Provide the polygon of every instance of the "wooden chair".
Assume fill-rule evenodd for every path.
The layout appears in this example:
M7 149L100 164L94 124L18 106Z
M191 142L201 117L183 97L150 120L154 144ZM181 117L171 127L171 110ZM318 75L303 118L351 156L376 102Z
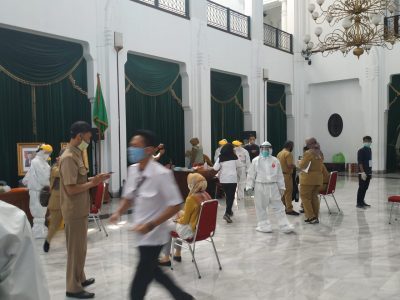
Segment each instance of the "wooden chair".
M192 260L195 266L199 280L201 277L195 256L196 243L205 240L211 243L219 266L219 269L222 270L222 268L215 245L213 239L215 233L216 227L217 214L218 204L218 200L212 199L213 200L208 200L201 203L200 214L196 226L196 231L193 238L187 239L181 239L178 234L174 231L171 232L172 241L171 246L171 256L177 239L179 241L184 245L186 245L190 252L192 256ZM171 270L173 270L173 260L171 260Z
M108 236L108 233L100 217L101 215L101 209L105 195L106 191L106 183L102 182L97 185L97 187L94 199L94 203L92 204L88 218L93 220L97 226L99 230L100 232L102 228L106 236Z
M326 196L330 196L333 198L339 212L341 211L334 195L336 187L338 172L336 171L334 171L330 173L329 179L326 191L324 191L319 193L320 199L320 201L322 197L324 199L329 212L330 215L332 213L326 199Z

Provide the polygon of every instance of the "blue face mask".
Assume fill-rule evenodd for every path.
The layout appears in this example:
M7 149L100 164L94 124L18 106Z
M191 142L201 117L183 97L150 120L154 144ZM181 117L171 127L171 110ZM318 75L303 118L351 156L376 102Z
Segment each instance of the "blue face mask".
M371 147L371 143L364 143L364 147L370 148Z
M262 157L266 158L269 157L270 153L269 150L262 150L261 153Z
M130 164L134 164L139 162L145 158L146 156L145 152L144 151L145 148L135 147L128 147L127 151L128 157L128 161Z

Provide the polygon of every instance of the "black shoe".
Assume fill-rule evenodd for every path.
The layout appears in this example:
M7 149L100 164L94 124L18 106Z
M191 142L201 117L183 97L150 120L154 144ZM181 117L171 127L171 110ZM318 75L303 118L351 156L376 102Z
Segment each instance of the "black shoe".
M365 209L365 206L363 205L356 205L356 207L361 209Z
M94 283L95 282L95 278L90 278L81 283L82 287L85 287L90 285Z
M287 215L299 216L300 214L297 212L293 210L294 211L286 212Z
M48 253L47 252L49 251L50 245L48 241L46 239L43 245L43 248L44 252Z
M231 217L235 216L234 215L233 211L228 213L227 214Z
M368 208L372 206L364 202L363 205L363 206Z
M304 222L309 223L311 219L305 219Z
M159 266L170 267L171 265L171 261L167 261L163 262L159 261L158 264Z
M81 299L85 299L94 298L95 294L94 293L90 293L86 291L80 291L82 292L74 293L66 292L66 296L69 297Z
M228 223L232 223L233 222L229 216L230 215L226 214L223 216L223 219Z
M300 209L299 212L300 213L304 213L304 209Z
M173 256L173 260L179 262L183 261L182 260L182 257L180 256Z
M318 224L319 222L318 218L314 217L314 218L309 219L309 224Z

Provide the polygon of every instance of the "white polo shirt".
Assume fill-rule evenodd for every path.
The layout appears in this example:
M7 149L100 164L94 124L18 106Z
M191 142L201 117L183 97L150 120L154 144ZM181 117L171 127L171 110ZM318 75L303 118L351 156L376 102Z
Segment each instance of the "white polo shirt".
M139 164L131 165L128 169L128 176L122 197L133 200L133 225L144 224L154 220L169 206L175 206L183 203L183 200L174 178L172 171L167 169L157 162L150 160L143 172L139 170ZM162 223L147 234L137 234L138 246L147 246L164 245L169 241L170 237L169 233L170 229L167 223ZM143 178L142 183L137 190L138 184Z

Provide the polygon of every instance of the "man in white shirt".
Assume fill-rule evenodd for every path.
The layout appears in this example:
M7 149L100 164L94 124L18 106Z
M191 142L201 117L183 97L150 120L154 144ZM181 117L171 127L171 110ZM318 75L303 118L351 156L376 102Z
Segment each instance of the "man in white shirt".
M37 254L35 244L32 238L32 234L30 225L25 213L18 208L0 200L0 299L5 300L14 300L18 299L31 300L50 300L49 292L46 277L43 271L40 258Z
M165 287L175 299L195 299L178 287L169 276L163 273L158 264L158 258L162 248L170 239L170 229L165 222L178 212L183 201L171 171L154 161L152 156L157 145L155 136L152 132L145 130L138 130L132 139L128 151L128 160L131 165L128 170L128 177L120 205L116 212L111 216L110 221L116 223L123 212L134 204L133 216L134 224L133 230L137 235L140 257L135 276L131 285L130 298L134 300L144 299L148 285L154 279Z
M246 190L254 189L256 213L258 222L256 230L262 232L272 232L272 227L268 219L267 208L271 207L274 214L279 223L280 229L283 233L288 233L294 231L294 226L290 224L285 213L285 208L282 203L281 198L285 190L285 186L284 179L279 160L276 157L272 156L272 145L266 140L260 147L260 155L253 159L251 166L249 170L247 179Z

